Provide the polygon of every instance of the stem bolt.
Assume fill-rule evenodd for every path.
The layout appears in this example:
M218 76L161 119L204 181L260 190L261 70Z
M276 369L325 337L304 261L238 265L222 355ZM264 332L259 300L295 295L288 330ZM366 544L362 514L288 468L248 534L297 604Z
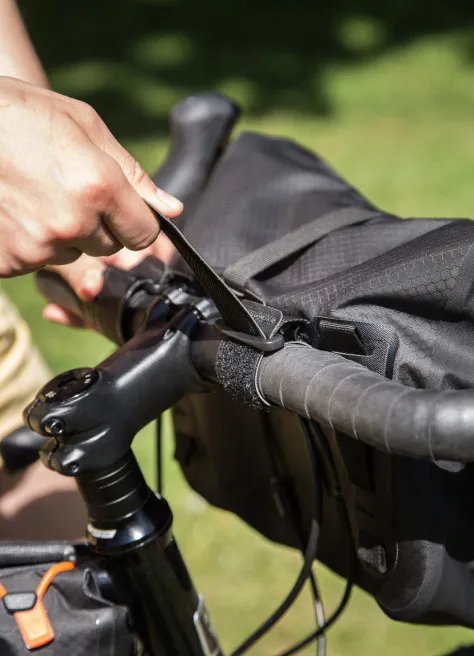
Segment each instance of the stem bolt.
M53 417L44 422L43 427L44 431L49 435L54 436L59 436L63 434L65 430L65 424L61 419Z

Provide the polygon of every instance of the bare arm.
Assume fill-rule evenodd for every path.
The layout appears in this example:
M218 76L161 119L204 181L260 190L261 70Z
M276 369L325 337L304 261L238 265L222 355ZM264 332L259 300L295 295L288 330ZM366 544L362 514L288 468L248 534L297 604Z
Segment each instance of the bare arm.
M39 86L48 86L47 77L28 34L15 0L0 0L0 75L17 78Z

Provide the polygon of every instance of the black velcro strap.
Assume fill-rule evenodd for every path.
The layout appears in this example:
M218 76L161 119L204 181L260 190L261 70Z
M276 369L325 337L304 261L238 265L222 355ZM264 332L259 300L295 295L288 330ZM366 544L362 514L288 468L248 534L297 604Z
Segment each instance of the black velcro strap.
M257 390L256 375L259 363L263 356L262 352L233 340L224 340L219 347L215 365L217 379L224 389L228 393L235 399L248 404L257 409L262 409L266 407ZM261 328L266 338L272 338L281 327L283 318L282 312L273 308L249 301L244 301L246 308L253 316Z
M208 295L214 302L224 321L227 325L237 331L259 337L265 337L263 332L251 314L224 281L201 256L188 241L175 224L147 203L159 220L162 232L167 236L192 270L198 282Z
M332 231L345 227L363 222L382 215L380 211L370 211L366 209L349 207L336 210L325 215L321 216L248 254L225 269L223 277L234 289L243 290L248 280L263 272L286 258L311 245Z

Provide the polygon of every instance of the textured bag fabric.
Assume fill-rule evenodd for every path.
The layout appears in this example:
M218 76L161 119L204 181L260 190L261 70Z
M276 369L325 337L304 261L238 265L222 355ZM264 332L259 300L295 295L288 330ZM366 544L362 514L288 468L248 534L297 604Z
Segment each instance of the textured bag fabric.
M381 212L338 176L322 159L289 141L245 133L228 146L197 203L181 225L187 238L224 278L244 256L312 222L313 227L338 210L367 210L367 220L330 231L313 242L308 231L308 244L240 283L236 291L283 311L286 322L301 322L315 347L339 353L405 385L425 389L458 389L474 387L474 224L467 220L403 219ZM385 612L395 619L412 622L474 626L474 581L472 570L474 563L474 479L472 465L419 461L383 454L341 434L337 442L350 484L357 523L358 584L373 594ZM310 512L312 489L307 457L298 417L279 408L267 413L246 408L222 393L187 398L175 407L176 455L190 484L213 504L231 510L272 540L295 545L291 529L278 512L272 483L275 462L268 444L277 444L305 520ZM318 558L340 574L347 575L350 536L328 463L324 463L322 530ZM180 270L186 267L178 257L173 265Z
M52 641L31 651L27 648L14 615L8 611L4 595L0 604L0 655L5 656L25 656L32 653L49 656L135 656L138 652L136 639L131 632L127 608L105 599L99 587L97 571L92 567L77 566L73 569L56 574L44 595L43 602L54 636ZM17 566L0 567L0 584L9 594L31 592L36 590L43 576L56 563L32 564ZM44 543L39 547L44 550Z

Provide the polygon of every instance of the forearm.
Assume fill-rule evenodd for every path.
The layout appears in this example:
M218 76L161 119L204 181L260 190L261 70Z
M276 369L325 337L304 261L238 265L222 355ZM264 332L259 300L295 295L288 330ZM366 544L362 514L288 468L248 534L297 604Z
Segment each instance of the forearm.
M47 77L30 39L15 0L0 0L0 76L14 77L40 86L48 86Z

